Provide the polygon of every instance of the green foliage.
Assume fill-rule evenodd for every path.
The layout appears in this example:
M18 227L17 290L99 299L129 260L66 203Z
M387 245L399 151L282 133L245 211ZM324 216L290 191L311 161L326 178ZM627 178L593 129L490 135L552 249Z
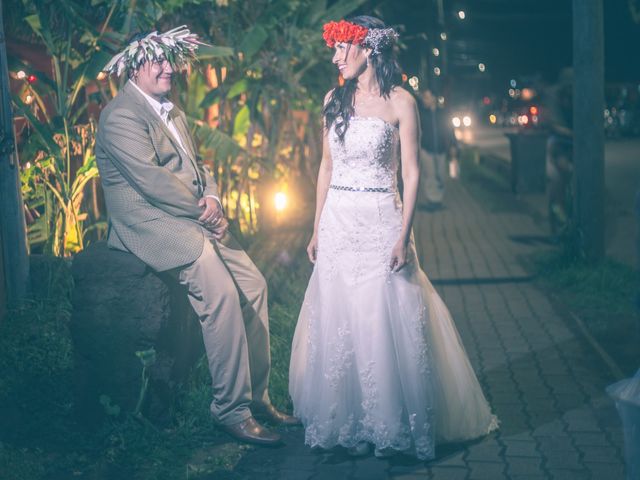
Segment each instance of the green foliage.
M29 237L31 245L44 244L44 253L61 256L70 254L83 248L84 240L83 221L88 217L83 211L84 188L98 173L93 152L95 128L91 118L87 117L88 99L82 95L86 86L95 80L97 74L110 56L103 50L115 36L106 32L108 21L98 29L86 20L87 6L73 1L62 2L57 8L49 2L24 0L21 5L29 14L22 19L50 55L52 67L51 72L36 72L33 67L19 58L12 57L12 69L26 71L38 79L34 82L28 81L29 75L23 76L21 90L12 98L16 112L27 120L31 130L24 138L20 154L24 166L21 177L24 195L29 212L30 228ZM112 3L107 18L111 18L118 4Z
M11 439L19 444L30 438L51 438L56 435L56 431L62 419L68 418L72 404L71 393L72 348L68 327L70 315L70 295L72 280L67 267L62 261L44 257L33 261L32 273L34 289L33 296L17 308L9 312L0 324L0 409L4 412L0 419L0 431L5 432L4 440ZM49 427L43 430L45 424Z

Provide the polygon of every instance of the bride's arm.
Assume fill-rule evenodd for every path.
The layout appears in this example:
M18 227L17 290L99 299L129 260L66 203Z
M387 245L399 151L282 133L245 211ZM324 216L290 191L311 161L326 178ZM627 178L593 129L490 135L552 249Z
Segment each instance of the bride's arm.
M331 179L332 169L332 158L331 160L328 138L328 130L325 124L323 131L323 142L321 163L318 174L316 196L316 207L313 232L312 237L307 248L307 252L311 261L315 264L317 249L317 238L318 228L322 211L324 206ZM331 92L329 92L325 98L325 104L328 99Z
M402 169L403 191L403 211L401 235L392 253L392 263L391 268L395 271L399 270L406 264L406 250L410 240L413 221L416 206L419 180L419 163L418 159L420 139L420 127L419 116L415 99L405 89L396 89L395 94L394 108L399 120L400 152Z

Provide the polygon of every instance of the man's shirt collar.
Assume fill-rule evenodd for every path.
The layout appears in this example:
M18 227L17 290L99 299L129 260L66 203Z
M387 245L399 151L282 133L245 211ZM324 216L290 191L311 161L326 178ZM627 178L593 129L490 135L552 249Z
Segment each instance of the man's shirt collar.
M147 94L139 87L133 81L129 80L129 84L130 82L143 96L148 102L156 113L166 122L169 112L174 108L174 104L168 100L164 99L160 102L154 98Z

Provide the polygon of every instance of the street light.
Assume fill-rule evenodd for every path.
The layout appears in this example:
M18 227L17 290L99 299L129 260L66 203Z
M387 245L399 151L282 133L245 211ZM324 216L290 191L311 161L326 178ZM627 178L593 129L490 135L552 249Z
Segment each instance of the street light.
M447 39L447 36L446 32L441 32L440 34L440 38L444 41L448 40Z
M478 66L479 71L481 72L485 72L486 68L486 65L483 63L479 63Z
M437 57L440 55L440 50L437 48L433 48L432 51L433 55Z
M436 76L440 76L441 72L441 69L439 67L435 67L434 69L434 73Z
M466 18L466 14L464 10L461 10L457 12L458 17L460 20L464 20Z

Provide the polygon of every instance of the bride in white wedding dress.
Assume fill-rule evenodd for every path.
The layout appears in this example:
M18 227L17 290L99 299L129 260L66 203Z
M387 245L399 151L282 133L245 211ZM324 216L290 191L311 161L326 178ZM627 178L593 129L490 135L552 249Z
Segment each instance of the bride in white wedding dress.
M324 29L324 39L335 51L333 60L345 81L326 95L324 111L325 127L323 156L318 178L316 217L313 236L308 248L309 257L315 264L296 328L290 364L289 388L296 414L305 426L305 444L329 449L340 444L353 455L364 455L372 445L378 457L401 452L426 460L435 457L435 443L461 441L479 437L497 428L497 420L490 410L448 310L418 264L411 231L418 185L419 120L414 98L399 86L400 70L392 55L397 34L374 17L360 16L347 21L328 23ZM402 202L397 187L397 174L401 166L403 185Z

